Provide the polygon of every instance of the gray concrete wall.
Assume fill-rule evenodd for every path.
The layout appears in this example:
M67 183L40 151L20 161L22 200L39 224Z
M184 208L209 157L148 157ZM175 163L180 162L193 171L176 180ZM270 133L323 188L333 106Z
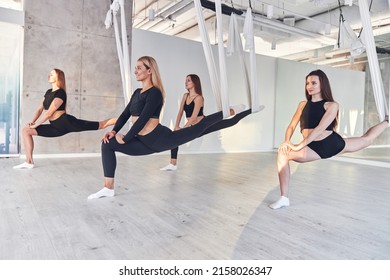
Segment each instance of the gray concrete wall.
M117 117L123 109L124 105L119 64L113 28L105 29L104 21L111 1L81 0L25 0L25 28L23 74L23 90L21 102L21 120L22 126L29 122L43 98L44 93L50 86L47 81L48 73L54 68L59 68L65 72L66 77L68 100L67 112L75 117L90 120L102 120L112 117ZM100 140L104 132L104 131L73 133L55 139L35 137L35 153L65 153L100 152ZM133 0L125 0L126 15L129 43L131 47L131 20ZM22 144L22 154L24 149Z

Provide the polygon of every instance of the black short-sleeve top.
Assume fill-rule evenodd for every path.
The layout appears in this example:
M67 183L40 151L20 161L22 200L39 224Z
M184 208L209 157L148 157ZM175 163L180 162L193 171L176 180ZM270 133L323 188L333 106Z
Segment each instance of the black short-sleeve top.
M47 91L44 96L44 98L43 105L45 110L48 110L50 106L54 99L55 98L59 98L64 101L63 102L59 108L56 110L65 110L66 106L67 98L66 92L62 89L60 88L52 92L52 89L47 90Z
M163 105L163 97L162 93L157 87L152 87L141 93L141 89L137 89L133 94L130 101L122 113L117 120L115 125L112 131L118 132L124 125L131 116L136 116L139 118L133 124L123 139L127 143L133 138L143 129L146 124L151 118L158 119Z
M302 111L302 113L300 119L300 126L301 130L309 128L309 129L313 129L318 126L320 122L326 111L324 107L324 105L327 101L323 100L315 102L308 100ZM334 124L336 120L335 120L325 129L328 130L333 130Z

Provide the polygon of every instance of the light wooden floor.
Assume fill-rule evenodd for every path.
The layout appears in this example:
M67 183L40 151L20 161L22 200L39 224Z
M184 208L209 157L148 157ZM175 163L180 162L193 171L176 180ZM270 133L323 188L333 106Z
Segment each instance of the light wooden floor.
M12 166L22 161L18 159L0 159L0 259L271 259L390 259L390 169L331 160L325 160L303 164L292 164L291 204L289 208L274 210L268 209L268 204L279 197L279 190L275 163L276 153L263 153L188 155L179 155L179 170L175 172L162 172L158 170L168 162L168 155L156 155L141 157L118 157L117 182L117 197L88 201L86 196L102 187L102 174L100 158L36 159L37 168L30 170L13 170Z

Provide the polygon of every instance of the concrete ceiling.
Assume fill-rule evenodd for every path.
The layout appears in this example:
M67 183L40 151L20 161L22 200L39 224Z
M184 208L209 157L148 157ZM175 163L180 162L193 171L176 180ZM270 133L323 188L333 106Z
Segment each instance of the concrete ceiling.
M243 12L242 20L247 8L251 6L254 17L256 52L264 55L284 58L299 61L336 66L345 66L365 59L365 53L351 61L349 50L341 50L337 48L340 14L339 2L335 0L244 0L224 0L222 4L239 12ZM137 28L193 40L200 41L194 4L192 0L177 1L173 0L150 0L140 1L133 1L133 26ZM386 52L390 52L390 21L389 0L373 0L371 6L370 13L377 47ZM359 8L356 0L351 1L351 7L347 0L340 0L342 15L357 34L361 28ZM212 6L215 1L201 1L211 43L216 45L216 19L214 11L204 7ZM228 30L229 16L224 14L224 37L226 41Z

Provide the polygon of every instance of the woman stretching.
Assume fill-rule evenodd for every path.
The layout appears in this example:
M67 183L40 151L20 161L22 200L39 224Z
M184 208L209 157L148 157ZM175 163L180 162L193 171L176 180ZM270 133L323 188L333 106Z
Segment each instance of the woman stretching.
M185 87L188 92L184 94L181 103L179 111L177 115L174 131L191 126L196 125L204 116L203 112L204 104L204 100L202 92L201 84L199 76L193 74L189 74L186 78L185 83ZM170 163L166 166L160 169L162 171L173 171L177 170L177 158L179 146L171 150L171 156ZM186 116L186 122L184 126L180 127L181 120L184 112Z
M116 151L129 155L137 156L151 154L173 149L202 135L210 127L222 123L220 127L224 126L222 111L202 118L196 125L173 131L159 123L159 117L163 104L164 94L164 90L156 61L151 57L145 56L138 59L135 70L136 79L142 83L142 88L137 89L133 94L129 103L118 119L112 131L105 134L102 140L102 158L104 177L104 188L88 197L90 199L110 196L114 196L114 181L116 166ZM130 130L124 135L118 133L131 116L133 125ZM242 112L233 109L234 113L237 115Z
M34 167L33 154L34 145L33 136L52 137L58 137L66 134L70 132L77 132L102 129L115 124L116 120L113 118L98 122L99 121L89 121L78 119L73 116L66 113L67 96L66 91L65 75L64 72L58 69L53 69L48 76L48 81L53 87L47 91L42 102L33 117L31 122L24 127L22 132L23 142L26 152L26 162L13 167L16 169L31 169ZM50 124L42 124L48 120L49 120Z
M333 130L337 127L337 120L339 105L334 101L329 81L325 73L320 70L314 70L306 76L306 84L305 91L307 101L300 102L296 111L287 129L285 136L285 141L279 148L277 162L281 196L277 201L269 205L272 209L290 206L288 195L290 176L289 160L291 160L302 163L331 157L340 154L358 151L367 147L389 126L388 116L386 116L386 120L370 128L363 136L359 137L343 138ZM292 144L290 140L294 132L299 121L303 140L298 144Z
M194 74L190 74L186 76L185 86L188 91L189 92L185 93L182 99L179 111L177 115L175 126L174 130L181 130L180 129L195 125L204 117L203 111L204 107L204 101L200 78ZM251 113L251 109L244 111L245 105L239 105L235 109L242 112L236 115L233 108L230 109L230 114L235 116L228 119L223 120L215 125L210 126L207 130L203 132L201 136L225 128L235 125L239 121ZM173 171L177 170L177 165L178 147L171 150L171 156L170 163L166 166L160 169L162 171ZM186 116L186 122L184 126L180 127L181 120L183 115L184 112Z

